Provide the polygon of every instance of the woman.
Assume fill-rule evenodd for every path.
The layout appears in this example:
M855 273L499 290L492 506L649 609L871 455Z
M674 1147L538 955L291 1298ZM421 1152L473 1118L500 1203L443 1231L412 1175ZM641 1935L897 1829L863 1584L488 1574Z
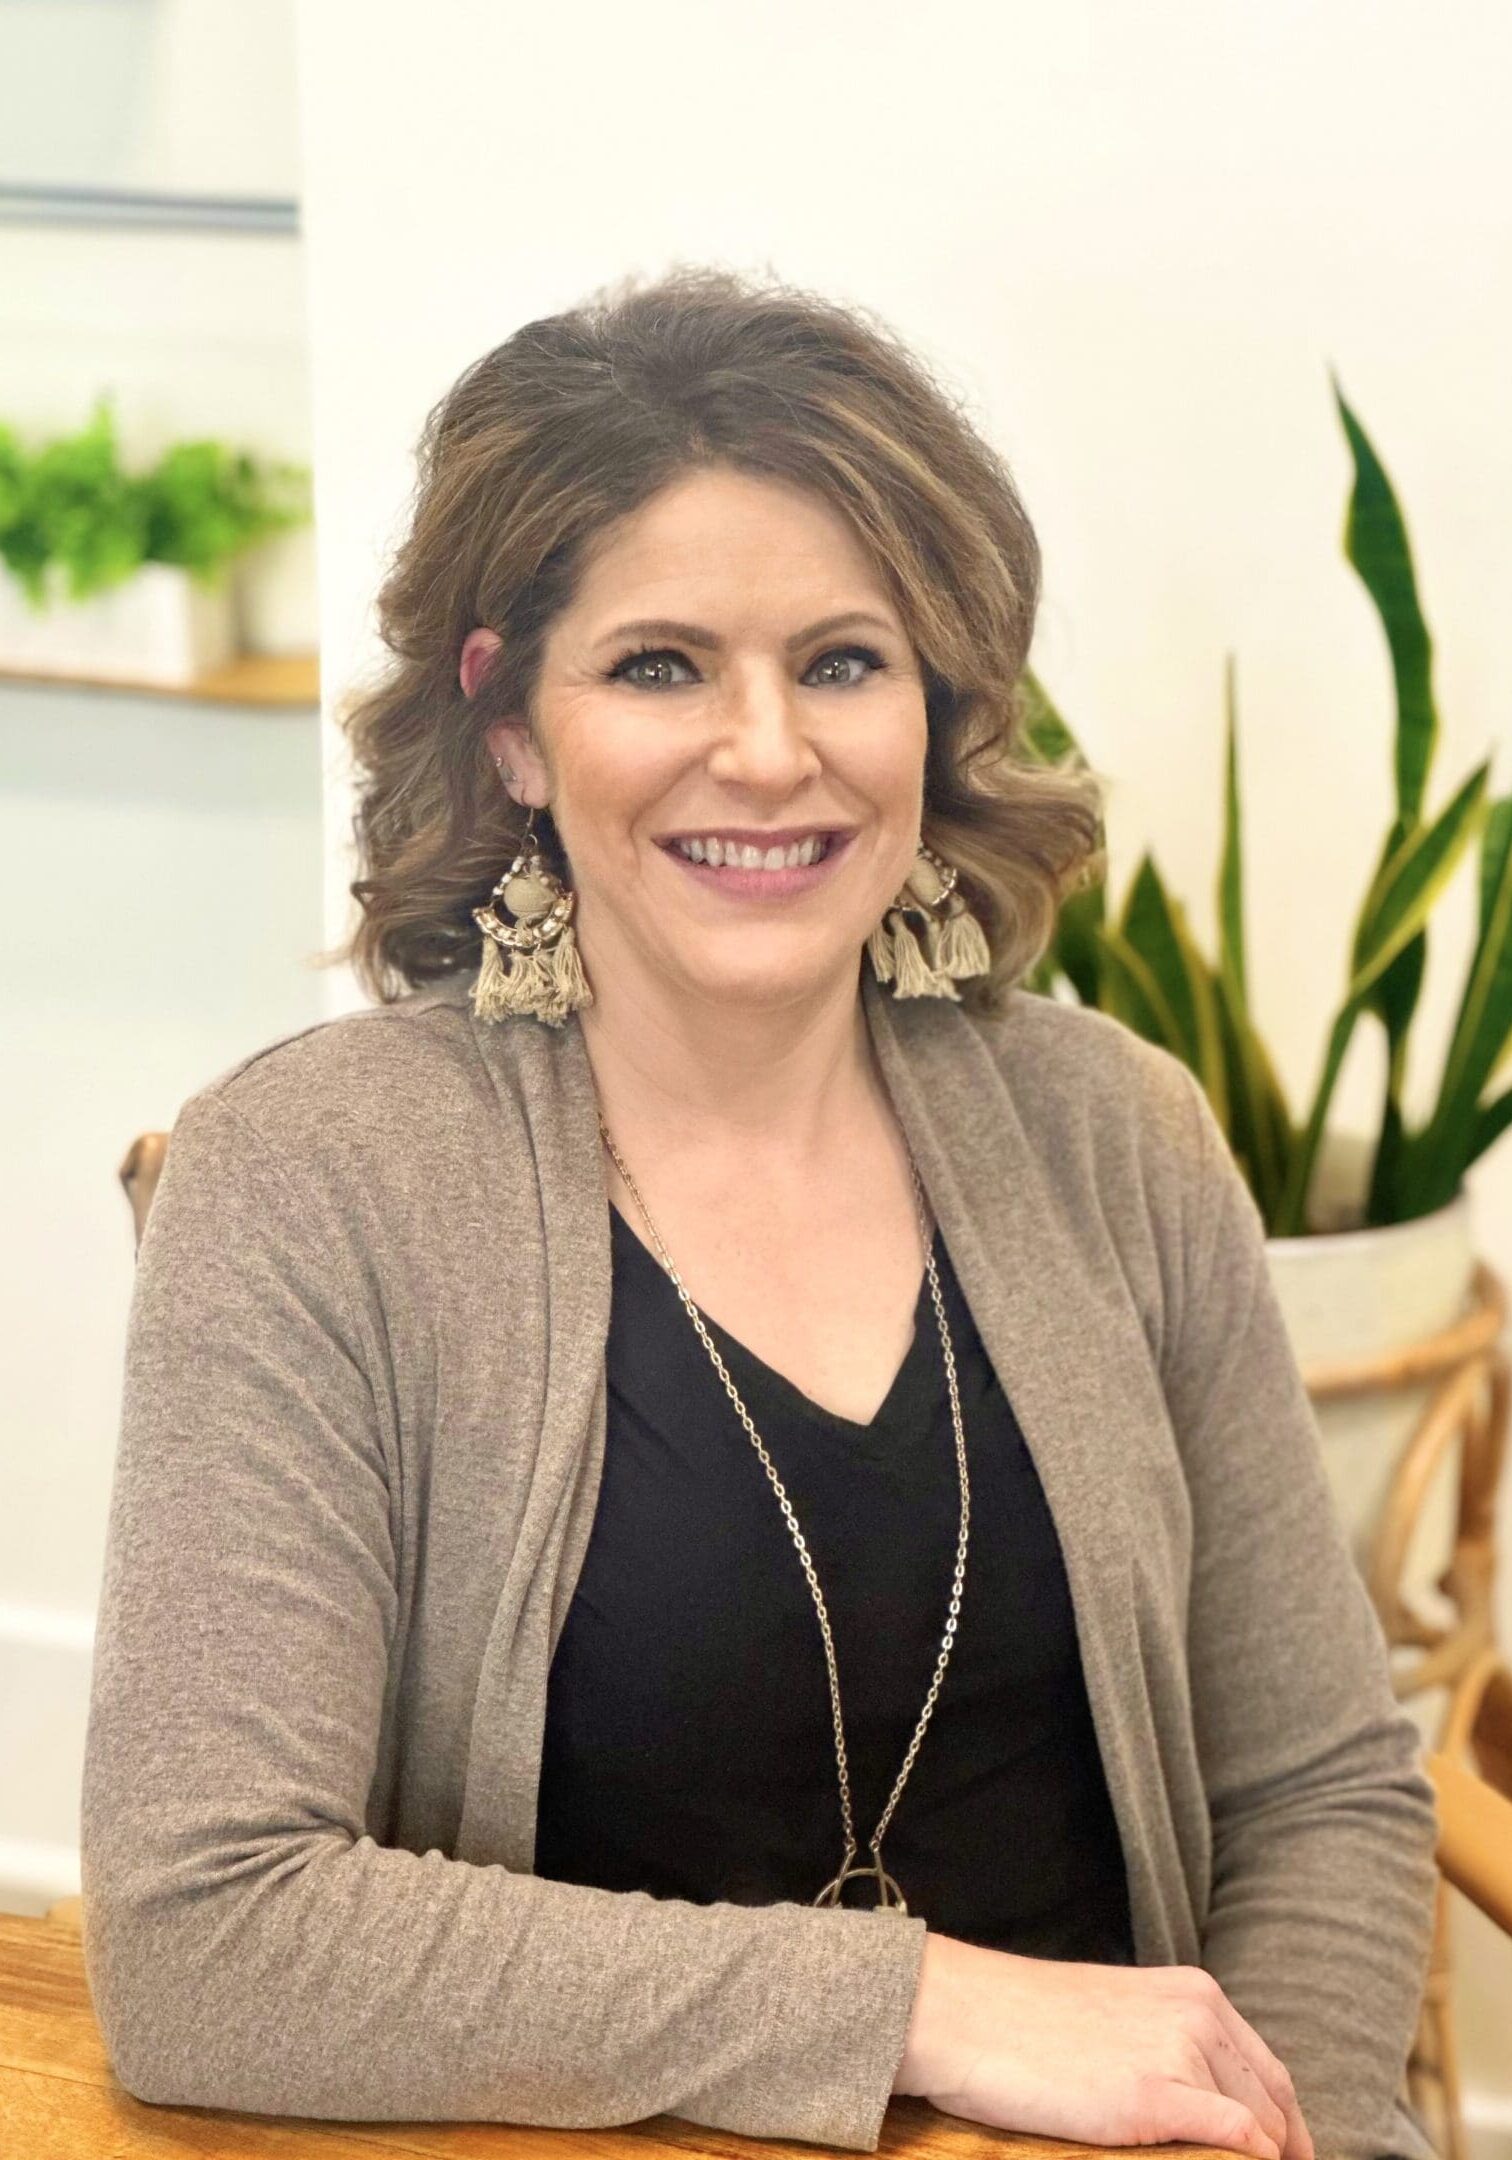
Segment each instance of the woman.
M1110 2144L1193 2139L1279 2160L1431 2153L1401 2090L1429 1950L1435 1821L1414 1727L1392 1698L1382 1636L1330 1506L1310 1410L1266 1276L1261 1220L1199 1086L1181 1063L1102 1015L1024 989L1066 889L1098 868L1093 776L1017 760L1015 696L1039 595L1039 551L1008 472L944 392L882 327L810 295L692 269L524 328L466 372L429 420L412 527L381 597L393 672L347 716L363 780L355 962L376 1003L250 1052L183 1105L138 1260L88 1740L82 1821L88 1975L117 2074L142 2099L296 2115L610 2125L653 2115L872 2151L893 2090L985 2123Z

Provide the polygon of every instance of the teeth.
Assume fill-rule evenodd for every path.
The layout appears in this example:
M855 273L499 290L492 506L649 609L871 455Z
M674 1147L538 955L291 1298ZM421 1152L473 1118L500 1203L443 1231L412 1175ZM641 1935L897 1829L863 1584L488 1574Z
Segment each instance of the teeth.
M815 834L784 848L775 845L763 851L754 845L723 841L713 836L704 839L678 840L672 844L687 858L716 867L739 867L746 869L776 870L787 867L807 866L822 858L826 850L823 836Z

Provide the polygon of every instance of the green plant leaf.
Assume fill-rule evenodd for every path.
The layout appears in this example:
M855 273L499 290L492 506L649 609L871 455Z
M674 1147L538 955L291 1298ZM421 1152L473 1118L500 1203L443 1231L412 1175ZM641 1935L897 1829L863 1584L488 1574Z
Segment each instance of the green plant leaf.
M1398 845L1386 844L1356 929L1346 998L1331 1028L1323 1073L1303 1132L1294 1152L1277 1217L1277 1235L1296 1235L1303 1231L1306 1199L1334 1087L1355 1026L1365 1006L1369 989L1422 929L1427 915L1484 814L1483 796L1490 760L1476 769L1432 826L1415 826Z
M1331 1027L1322 1074L1305 1127L1293 1149L1273 1229L1275 1236L1296 1236L1304 1233L1305 1212L1318 1148L1335 1085L1362 1006L1360 999L1350 999L1341 1007Z
M1219 941L1219 969L1237 1011L1247 1010L1246 958L1243 907L1242 841L1237 758L1237 724L1234 658L1229 654L1225 671L1225 799L1217 901Z
M1464 990L1446 1058L1443 1085L1444 1097L1459 1101L1476 1097L1505 1052L1512 1025L1512 799L1510 795L1492 805L1485 820L1480 863L1477 947Z
M1165 996L1162 985L1148 963L1115 926L1104 924L1097 928L1103 1010L1146 1039L1162 1046L1186 1062L1180 1025Z
M1354 484L1346 520L1344 550L1375 604L1386 634L1395 687L1396 715L1394 754L1397 813L1392 834L1382 854L1361 920L1370 921L1396 853L1418 828L1439 727L1432 687L1432 642L1419 601L1405 519L1384 467L1334 377L1333 388L1354 464ZM1402 1202L1401 1183L1409 1162L1403 1105L1409 1035L1426 972L1426 930L1411 934L1364 992L1363 1009L1379 1019L1386 1039L1386 1068L1381 1128L1371 1168L1363 1221L1368 1224L1393 1219Z
M1227 1130L1231 1123L1228 1074L1215 980L1191 931L1186 910L1180 901L1171 896L1170 903L1182 958L1191 986L1197 1026L1195 1073L1202 1082L1219 1123Z
M1490 1103L1478 1110L1471 1131L1464 1160L1466 1167L1484 1153L1512 1122L1512 1088Z
M1425 929L1410 939L1363 993L1361 1008L1381 1021L1387 1052L1381 1128L1371 1166L1361 1226L1397 1219L1407 1167L1407 1136L1403 1112L1408 1037L1426 966L1427 939ZM1359 920L1363 923L1374 915L1395 859L1413 830L1397 817L1379 854Z
M1099 970L1100 947L1097 933L1104 920L1105 886L1100 882L1072 893L1060 904L1054 944L1055 961L1074 987L1081 1002L1094 1008L1101 1004Z
M1400 845L1385 855L1358 922L1350 964L1350 979L1346 995L1351 1004L1362 999L1366 990L1418 932L1482 819L1484 794L1490 760L1475 769L1433 825L1415 827Z
M1244 1171L1264 1220L1268 1223L1280 1199L1293 1143L1292 1124L1282 1085L1246 1006L1235 999L1232 982L1219 971L1213 978L1214 1003L1225 1059L1228 1111L1227 1135L1234 1155Z
M1495 892L1499 886L1507 853L1512 847L1512 797L1503 797L1494 804L1489 815L1483 845L1479 897L1479 937L1486 938L1493 909ZM1508 1038L1493 1067L1492 1077L1496 1077L1512 1063L1512 1037Z
M1400 1219L1402 1181L1407 1165L1407 1136L1403 1105L1406 1080L1406 1057L1411 1022L1417 1007L1427 962L1427 932L1423 930L1409 940L1365 993L1364 1008L1381 1020L1387 1047L1382 1122L1372 1162L1361 1227Z
M1042 763L1056 765L1070 757L1085 763L1079 744L1036 675L1026 667L1020 676L1019 687L1020 708L1023 716L1023 737L1026 747Z
M142 561L143 518L136 490L119 463L112 402L109 393L99 396L89 421L76 435L55 439L31 457L20 457L16 500L0 545L0 551L34 607L43 609L48 599L45 571L49 564L61 564L68 596L80 599L124 581Z
M1159 993L1159 1011L1173 1022L1176 1034L1165 1042L1196 1073L1222 1121L1227 1118L1227 1082L1211 975L1192 935L1182 904L1167 892L1151 856L1147 852L1137 869L1125 905L1120 929L1123 945L1138 955Z
M1388 643L1396 694L1395 774L1398 818L1408 827L1418 822L1439 731L1431 680L1432 643L1420 606L1405 522L1387 474L1333 373L1329 373L1354 464L1354 481L1344 531L1344 552L1360 576L1379 613Z
M1491 929L1493 917L1503 902L1509 857L1512 853L1512 795L1495 800L1489 807L1483 836L1478 887L1478 936L1483 941Z
M3 553L5 537L14 526L20 514L24 496L25 454L17 437L11 429L0 423L0 553Z
M1126 943L1138 953L1160 986L1163 1004L1175 1019L1175 1040L1168 1045L1195 1070L1198 1056L1197 998L1187 970L1172 906L1151 854L1143 854L1128 890L1119 927Z
M272 533L302 520L303 508L297 489L287 496L282 490L295 467L262 468L247 453L234 453L214 440L181 441L170 448L143 482L147 516L147 549L151 560L178 564L206 577L236 554Z
M1420 1139L1420 1173L1431 1205L1451 1195L1468 1161L1479 1118L1479 1097L1506 1055L1512 1034L1512 800L1510 796L1493 805L1484 827L1479 884L1478 938L1449 1043L1438 1100Z
M1061 899L1054 937L1031 976L1031 987L1040 982L1047 988L1062 974L1072 984L1081 1003L1097 1008L1102 999L1099 934L1106 912L1106 833L1099 821L1099 851L1085 866L1079 883ZM1020 742L1029 761L1052 766L1090 769L1081 747L1037 676L1026 667L1019 680Z

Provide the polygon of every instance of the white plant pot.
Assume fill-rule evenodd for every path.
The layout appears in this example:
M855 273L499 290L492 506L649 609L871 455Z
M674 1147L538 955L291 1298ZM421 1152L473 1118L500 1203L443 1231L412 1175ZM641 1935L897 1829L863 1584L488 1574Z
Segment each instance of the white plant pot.
M201 584L180 566L146 562L123 583L82 600L69 598L63 566L49 563L43 573L48 606L38 612L8 568L0 565L0 666L17 671L180 687L234 659L237 645L235 588L227 567L213 584Z
M1325 1134L1310 1212L1317 1234L1267 1240L1268 1265L1295 1353L1303 1366L1383 1358L1414 1345L1466 1316L1471 1307L1476 1257L1471 1198L1467 1188L1429 1215L1402 1223L1361 1229L1357 1225L1376 1141L1359 1134ZM1365 1574L1393 1472L1441 1380L1315 1403L1325 1471L1357 1564ZM1406 1561L1403 1591L1429 1621L1449 1621L1454 1611L1436 1583L1451 1554L1456 1524L1458 1447L1449 1449L1429 1487ZM1441 1690L1411 1702L1427 1738L1443 1705Z

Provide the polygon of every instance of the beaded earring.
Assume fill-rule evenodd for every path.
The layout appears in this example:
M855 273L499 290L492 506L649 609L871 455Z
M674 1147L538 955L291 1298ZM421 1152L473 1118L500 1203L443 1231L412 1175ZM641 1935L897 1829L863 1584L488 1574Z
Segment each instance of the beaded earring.
M482 1019L493 1021L527 1014L559 1027L571 1012L594 1001L583 970L571 919L577 895L551 871L533 836L534 809L532 805L519 851L494 886L489 905L472 910L473 918L484 935L480 971L472 993L472 1010ZM496 910L501 899L516 921L505 923Z
M915 863L883 918L869 935L866 948L878 981L893 984L894 997L935 996L959 1000L954 982L987 972L992 960L983 928L957 889L958 870L921 841ZM909 918L916 918L922 926L923 945Z

